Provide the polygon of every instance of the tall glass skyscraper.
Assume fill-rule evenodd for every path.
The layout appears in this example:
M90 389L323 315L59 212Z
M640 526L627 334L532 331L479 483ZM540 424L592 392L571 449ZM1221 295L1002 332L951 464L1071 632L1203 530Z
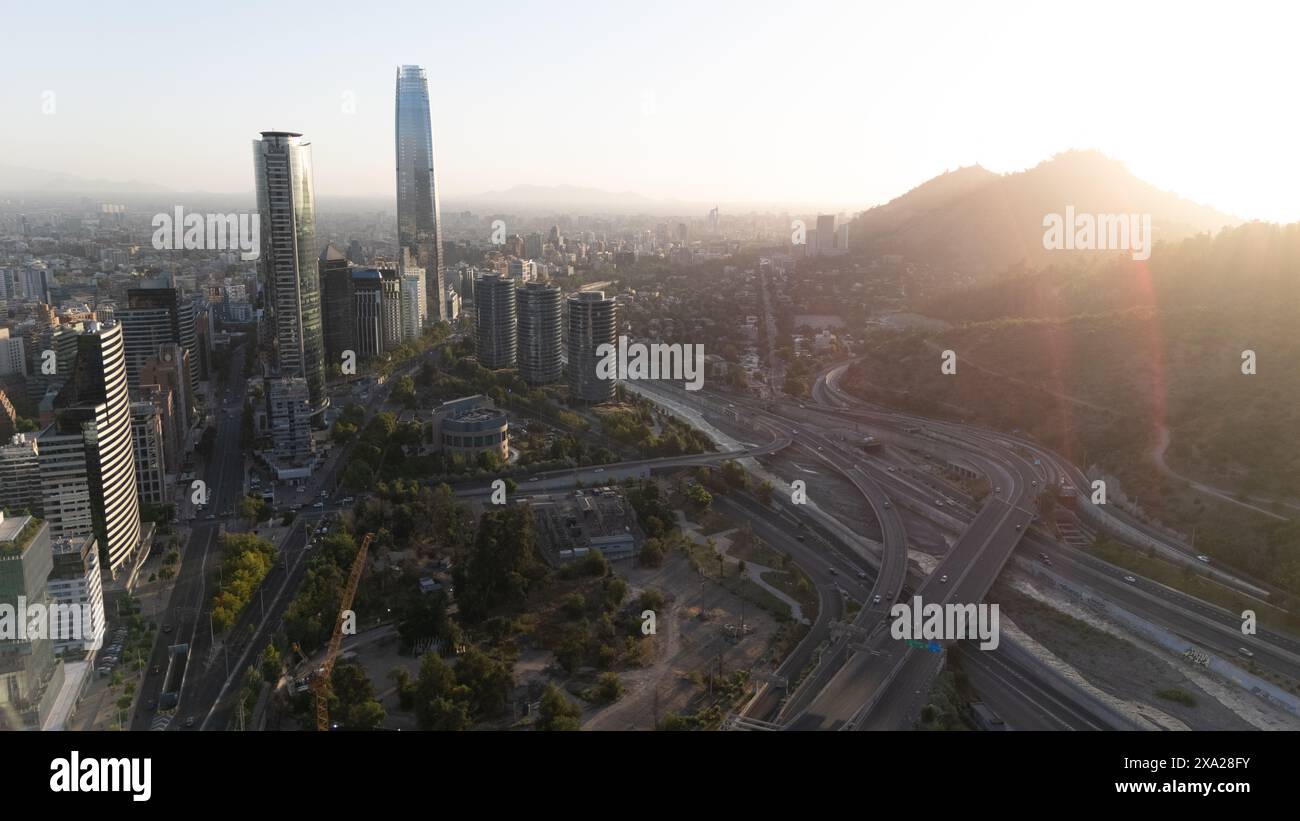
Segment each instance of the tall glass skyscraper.
M404 274L408 264L424 268L425 274L426 303L430 322L446 318L443 253L439 205L434 167L427 75L421 66L407 65L399 67L396 80L396 108L395 123L399 274Z
M304 141L298 133L269 131L253 142L261 243L259 268L267 294L267 306L275 340L279 377L305 377L314 414L319 414L327 406L321 300L314 213L314 193L310 142Z

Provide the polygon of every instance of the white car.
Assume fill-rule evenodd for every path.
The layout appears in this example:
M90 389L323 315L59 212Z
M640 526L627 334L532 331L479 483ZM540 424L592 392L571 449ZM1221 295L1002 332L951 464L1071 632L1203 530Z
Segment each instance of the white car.
M1135 577L1131 575L1127 575L1122 579L1127 583L1132 584L1136 584L1137 581Z
M1207 564L1210 563L1210 557L1206 555L1202 554L1197 556L1197 559L1202 562Z
M942 583L947 583L949 577L945 574L940 576L939 582Z

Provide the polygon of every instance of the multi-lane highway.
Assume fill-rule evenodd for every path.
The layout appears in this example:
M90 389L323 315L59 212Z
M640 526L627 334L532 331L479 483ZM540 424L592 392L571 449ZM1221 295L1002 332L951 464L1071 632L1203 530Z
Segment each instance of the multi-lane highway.
M221 520L209 520L201 514L191 523L189 540L182 550L177 576L167 606L157 617L160 630L139 695L131 726L134 730L149 730L153 717L150 705L158 702L168 661L168 646L189 643L191 655L189 680L199 672L211 645L207 614L207 605L214 591L209 587L209 575L220 559L218 537L227 516L232 513L243 487L243 455L239 445L241 422L241 415L222 413L219 402L213 411L217 430L216 443L202 473L208 499L207 509L222 511ZM243 385L244 360L241 348L231 352L230 385Z
M929 579L918 583L924 601L979 603L1022 539L1030 556L1043 553L1075 559L1055 568L1078 576L1126 608L1222 654L1231 655L1241 643L1236 615L1147 580L1124 581L1129 574L1086 553L1059 546L1031 528L1037 491L1055 485L1061 476L1082 476L1075 467L1041 447L999 434L872 408L846 408L843 395L827 387L824 373L815 386L816 409L790 403L759 402L727 394L690 396L668 387L679 403L736 408L749 416L800 424L795 444L818 456L851 481L858 471L871 474L897 505L927 509L925 517L961 534ZM892 659L882 628L863 636L861 618L842 631L849 634L829 650L801 688L785 703L782 718L797 726L871 729L911 725L942 655L918 650ZM992 492L975 514L972 503L938 505L924 476L917 482L914 471L898 470L885 474L872 457L826 458L829 443L835 456L846 453L831 431L852 424L859 433L866 426L882 440L966 466L977 465ZM967 665L982 681L1015 681L1014 698L1002 705L1035 727L1087 729L1124 725L1115 715L1098 715L1083 698L1071 704L1060 688L1041 686L1044 673L996 651L973 654L977 660ZM1260 665L1293 679L1298 669L1295 639L1262 630L1252 646ZM1250 581L1237 579L1239 589L1259 590ZM859 486L858 491L879 512L870 492ZM1141 523L1126 520L1125 525L1141 529Z
M225 729L233 708L232 695L244 670L262 651L305 574L307 543L318 521L338 508L332 501L300 512L278 546L277 560L233 628L224 635L213 635L209 608L219 580L221 529L242 529L235 507L245 491L244 456L240 446L244 382L243 357L238 349L232 354L226 401L213 404L217 436L211 460L203 468L208 491L207 513L200 512L195 518L168 604L156 620L170 629L159 634L149 665L161 673L145 677L131 725L132 729L149 730L167 666L168 647L182 642L190 645L190 665L170 729L179 729L193 716L195 728ZM315 500L317 490L334 491L351 443L314 474L306 498ZM396 381L396 376L378 389L366 408L368 418L383 407ZM418 362L405 366L403 373L413 372Z
M944 655L914 648L888 635L889 608L903 596L908 579L925 604L979 604L1022 539L1028 552L1048 554L1061 563L1057 566L1123 605L1221 652L1233 652L1235 615L1145 580L1126 582L1114 566L1031 533L1035 494L1064 477L1078 485L1082 473L1048 450L1001 434L850 404L833 383L836 368L820 375L813 390L817 408L724 395L689 395L670 387L655 388L686 402L711 403L735 426L746 425L760 442L727 452L629 462L537 474L524 485L525 492L549 491L589 482L742 458L768 456L794 445L845 478L866 503L852 533L861 533L872 520L882 533L879 555L857 544L844 551L790 538L794 522L776 518L752 500L728 499L717 502L730 515L749 521L758 535L782 546L813 581L819 596L819 613L808 634L744 708L746 718L778 721L795 729L885 729L912 726ZM197 715L206 727L223 727L229 719L231 683L264 645L302 577L305 531L296 527L282 549L285 560L265 582L266 613L259 603L246 609L232 635L229 676L204 628L218 523L195 522L164 623L175 624L176 634L161 637L150 665L166 666L166 645L189 638L196 667L176 715ZM1061 688L1045 686L1043 671L1001 652L984 653L946 642L945 652L958 652L971 680L1001 687L994 708L1026 729L1093 729L1116 724ZM903 466L887 470L879 454L868 456L844 445L850 424L857 433L866 427L882 441L973 469L987 479L990 492L981 502L932 502L935 481ZM243 486L238 414L219 415L216 455L204 475L223 514L230 514ZM928 576L909 564L902 506L960 535ZM1300 646L1290 636L1262 634L1258 662L1289 676L1300 671ZM776 682L791 683L815 660L812 672L789 698ZM851 624L841 623L848 598L862 603ZM140 699L155 698L162 676L155 676ZM485 485L460 488L459 496L490 492ZM134 727L147 727L150 716L138 709ZM791 505L781 516L808 516Z

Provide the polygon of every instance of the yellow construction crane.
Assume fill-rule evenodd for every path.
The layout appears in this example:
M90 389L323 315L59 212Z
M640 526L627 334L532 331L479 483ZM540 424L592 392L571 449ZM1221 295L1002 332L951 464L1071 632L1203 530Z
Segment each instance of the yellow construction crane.
M345 613L351 608L373 533L367 533L363 539L352 566L344 589L340 604L340 611L336 619L323 663L312 683L315 699L317 731L329 730L328 700L330 681L334 665L340 650Z

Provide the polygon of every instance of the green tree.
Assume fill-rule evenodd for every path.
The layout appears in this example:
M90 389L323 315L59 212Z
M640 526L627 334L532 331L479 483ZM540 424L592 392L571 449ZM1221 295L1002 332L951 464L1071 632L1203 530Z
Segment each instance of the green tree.
M454 574L460 611L463 617L470 622L480 621L499 608L517 609L522 606L528 593L546 574L546 567L536 552L534 525L531 511L525 506L488 511L482 515L475 541L467 556L455 566Z
M387 716L376 698L373 685L361 666L353 663L342 663L336 665L331 676L330 687L331 694L330 713L333 722L347 729L373 729L381 725Z
M270 508L265 501L257 497L245 495L239 501L237 507L237 514L251 527L255 526L258 522L268 518L271 512Z
M592 694L594 700L604 703L611 703L621 698L624 690L623 685L618 675L612 672L604 672L598 678Z
M454 671L435 653L426 653L421 659L412 697L418 726L426 730L455 731L467 729L470 725L468 689L457 683Z
M553 684L549 684L541 699L538 718L534 728L544 731L577 731L580 727L580 720L581 712L580 708L570 702Z
M457 682L468 690L470 714L475 716L492 717L500 715L504 710L510 690L515 684L508 665L489 656L477 648L471 647L458 658L455 673Z
M656 568L661 566L664 558L664 552L662 543L659 539L651 538L644 543L639 554L639 561L643 566Z
M278 680L283 668L281 654L273 644L268 644L261 655L261 670L263 679L270 684L275 684Z

